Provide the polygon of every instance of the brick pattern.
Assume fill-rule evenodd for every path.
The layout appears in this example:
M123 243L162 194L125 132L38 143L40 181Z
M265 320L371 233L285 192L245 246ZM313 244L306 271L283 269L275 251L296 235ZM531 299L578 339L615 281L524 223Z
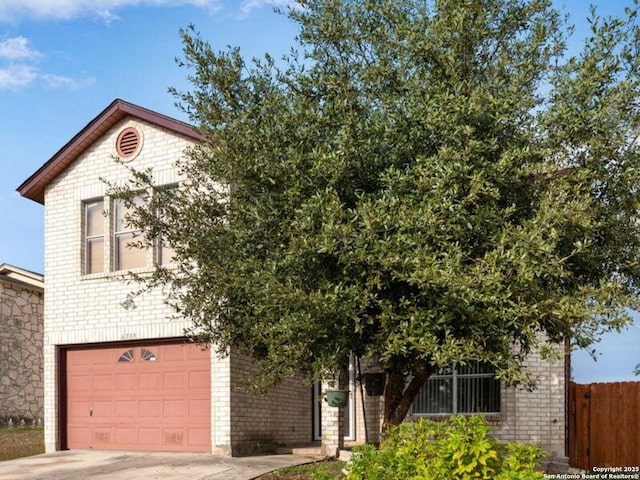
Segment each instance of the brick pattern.
M229 356L222 358L215 354L212 356L211 375L212 425L212 452L214 455L227 456L231 456L232 452L231 447L231 417L232 405L229 393L231 386L231 361Z
M369 396L366 392L364 386L361 390L360 385L357 381L355 387L355 430L356 434L353 443L362 443L367 440L371 443L379 443L381 439L381 435L384 401L382 396ZM372 360L364 357L361 361L361 369L363 374L368 373L379 372L380 370L377 364ZM364 394L364 413L362 403Z
M537 444L555 456L563 456L565 451L565 379L564 362L560 361L553 363L543 359L538 352L532 352L526 362L526 368L532 373L537 383L537 388L530 392L521 388L504 389L503 397L503 413L499 423L494 426L495 435L505 441L514 441Z
M274 389L265 395L256 395L248 392L245 386L247 377L255 371L254 363L247 357L232 352L230 359L231 375L230 401L233 407L231 411L231 446L233 456L274 451L277 446L309 444L312 437L312 400L311 387L304 385L300 378L290 378L285 380Z
M47 451L58 450L57 399L57 346L181 336L188 322L172 318L172 311L165 305L160 291L148 292L133 299L133 308L123 308L123 303L136 286L127 283L118 272L89 275L82 275L82 201L104 197L108 186L100 179L123 185L131 176L127 168L114 161L116 137L124 128L135 127L142 132L143 145L139 155L129 163L137 169L152 168L155 183L160 186L177 183L181 179L174 163L192 142L171 131L130 118L122 121L101 137L48 186L45 195L45 269L47 288L45 301L44 362L44 391L45 443ZM267 396L259 397L247 393L243 387L244 377L254 369L250 361L238 355L221 359L212 354L212 452L223 455L250 453L267 450L277 445L310 442L312 435L311 389L296 379L289 379ZM564 372L562 363L550 365L534 353L527 364L538 379L538 389L534 392L502 388L502 415L492 420L497 435L504 440L533 441L557 453L564 452ZM379 441L382 398L364 396L367 411L367 433L371 442ZM336 418L338 409L330 408L323 402L323 432L328 437L342 438L332 430L343 428ZM360 390L355 388L356 442L365 441ZM109 265L112 247L110 237L105 235L105 264ZM152 262L153 252L148 253L148 264Z
M339 454L339 450L344 447L344 409L330 406L324 399L321 403L321 429L322 433L321 446L321 454L325 457L332 457L337 458ZM321 392L324 392L335 388L335 384L328 382L322 382Z
M133 126L143 133L143 145L139 155L127 165L140 169L152 168L154 180L158 186L177 183L180 179L175 163L190 144L189 140L175 133L132 118L125 118L99 139L48 186L45 195L45 276L46 280L44 354L45 363L44 382L45 445L48 452L58 449L57 400L57 359L56 346L182 336L188 322L172 319L173 313L164 303L161 291L148 292L134 298L132 308L124 308L122 304L130 293L136 290L136 285L126 282L120 272L108 272L86 276L82 274L82 245L83 201L104 197L108 188L102 179L118 184L125 184L131 175L126 167L115 162L115 142L120 130ZM106 263L112 246L107 235L105 241ZM149 266L153 254L149 252Z
M513 441L538 444L554 456L563 456L565 449L565 374L563 361L551 362L542 358L539 352L532 352L524 365L537 382L537 388L531 392L521 388L508 388L502 385L501 390L501 414L487 418L496 437L503 441ZM370 397L363 391L366 411L367 436L365 436L365 426L361 390L356 382L355 393L356 433L355 439L349 443L363 443L367 437L369 442L376 443L380 441L381 428L384 403L383 397ZM362 372L378 371L377 365L369 359L362 359ZM409 413L406 420L411 421L420 418Z
M48 419L45 430L46 450L51 451L61 447L55 443L60 426L57 422L57 385L56 346L181 336L188 322L172 319L172 311L164 304L161 291L149 292L133 298L134 308L124 308L122 304L137 286L125 282L119 273L107 271L103 274L83 275L82 202L104 197L107 187L101 179L117 184L123 184L131 177L127 168L114 161L116 137L123 129L132 126L142 132L143 145L139 155L128 164L138 169L153 168L154 181L158 186L177 183L181 179L174 164L191 142L172 132L138 120L125 119L100 138L47 188L45 200L45 268L47 284L45 344L45 411ZM211 380L212 414L212 453L219 455L235 455L267 450L282 444L306 443L311 440L311 390L295 379L288 380L265 397L251 395L242 388L243 377L254 368L247 359L237 355L221 358L212 352ZM105 234L105 264L109 267L110 237ZM151 264L153 255L151 251L147 262Z
M43 322L44 306L43 293L12 282L0 280L0 426L10 423L36 425L42 424L44 413L43 382Z
M489 416L488 420L496 437L503 441L512 441L537 444L555 456L563 456L565 449L565 374L563 361L551 362L542 358L539 352L532 352L525 363L525 368L531 373L537 384L537 388L531 392L519 387L513 388L501 387L501 414ZM418 417L408 415L407 420L413 420Z

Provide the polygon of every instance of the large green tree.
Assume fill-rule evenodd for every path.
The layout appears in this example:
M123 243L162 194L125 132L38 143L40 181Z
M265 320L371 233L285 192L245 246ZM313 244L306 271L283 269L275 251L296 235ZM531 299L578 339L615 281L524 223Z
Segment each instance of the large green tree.
M184 58L193 89L175 94L205 139L180 165L186 180L179 190L160 190L133 221L144 230L147 242L160 236L176 248L176 266L142 279L150 286L164 285L175 310L193 321L192 335L225 353L232 349L254 357L259 367L253 384L264 390L293 373L313 379L336 374L352 352L375 359L386 374L384 425L400 423L429 375L450 363L488 362L504 381L530 383L521 366L533 348L547 354L569 337L578 347L590 344L602 331L628 323L627 308L638 308L640 243L638 154L640 73L639 35L634 4L624 19L602 18L592 11L591 32L578 55L566 52L567 22L546 0L305 0L287 13L299 26L296 49L283 59L246 60L236 47L217 51L193 29L183 30ZM150 175L138 171L133 191L151 181Z

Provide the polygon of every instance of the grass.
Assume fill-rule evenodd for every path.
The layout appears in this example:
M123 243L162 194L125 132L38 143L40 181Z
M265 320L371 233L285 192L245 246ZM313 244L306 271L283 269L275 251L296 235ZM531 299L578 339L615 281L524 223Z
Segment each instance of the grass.
M342 473L345 463L341 461L321 461L314 463L282 468L268 474L262 476L257 480L335 480L344 479L345 477Z
M19 427L10 429L4 428L0 429L0 461L24 457L44 453L44 431L43 427Z

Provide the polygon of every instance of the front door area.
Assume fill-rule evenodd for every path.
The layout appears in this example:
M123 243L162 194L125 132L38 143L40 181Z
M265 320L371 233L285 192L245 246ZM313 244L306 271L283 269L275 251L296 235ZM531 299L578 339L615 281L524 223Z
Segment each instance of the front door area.
M66 390L66 447L73 449L174 451L211 452L211 409L210 352L196 345L180 343L165 344L126 344L88 348L70 348L64 351Z
M356 384L355 379L355 363L353 355L350 360L348 368L344 373L348 381L349 399L346 407L343 408L344 412L344 427L344 440L355 440L355 388ZM321 440L322 431L321 430L321 402L324 402L324 392L321 392L321 384L314 384L312 388L313 418L313 440L317 441Z

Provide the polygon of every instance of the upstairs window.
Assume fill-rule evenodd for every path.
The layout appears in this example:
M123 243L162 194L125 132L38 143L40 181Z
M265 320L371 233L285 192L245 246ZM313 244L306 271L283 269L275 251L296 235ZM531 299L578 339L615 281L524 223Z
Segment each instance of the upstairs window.
M169 264L173 261L175 254L175 250L166 243L162 236L158 240L157 257L157 261L159 265L165 265Z
M156 247L156 262L160 265L165 265L169 264L174 260L175 254L175 249L169 245L165 236L161 233L157 238ZM177 189L179 185L171 185L160 188L155 191L155 195L161 195L164 193L171 193ZM157 212L158 218L164 222L166 218L161 208Z
M113 201L114 223L113 239L114 259L114 267L116 271L121 270L129 270L147 266L147 248L141 248L135 244L141 239L136 237L140 234L129 222L129 216L131 215L133 208L127 207L123 200L117 199ZM138 196L133 201L134 205L141 205L144 201L143 196Z
M110 272L125 271L152 267L152 261L162 266L171 263L175 255L175 251L167 242L165 237L161 232L150 246L142 245L144 239L141 232L131 222L136 207L143 206L149 197L143 192L129 202L119 199L106 197L82 202L82 274L86 275ZM175 189L178 185L167 185L152 191L148 195L157 195ZM157 215L162 218L162 211L158 210Z
M495 377L491 366L476 362L463 367L449 367L443 372L430 377L414 400L412 408L413 415L442 415L483 413L484 414L500 413L500 382Z
M84 203L84 214L85 228L84 243L85 257L84 262L85 270L85 274L100 273L104 271L104 225L105 221L104 214L104 203L101 199Z

